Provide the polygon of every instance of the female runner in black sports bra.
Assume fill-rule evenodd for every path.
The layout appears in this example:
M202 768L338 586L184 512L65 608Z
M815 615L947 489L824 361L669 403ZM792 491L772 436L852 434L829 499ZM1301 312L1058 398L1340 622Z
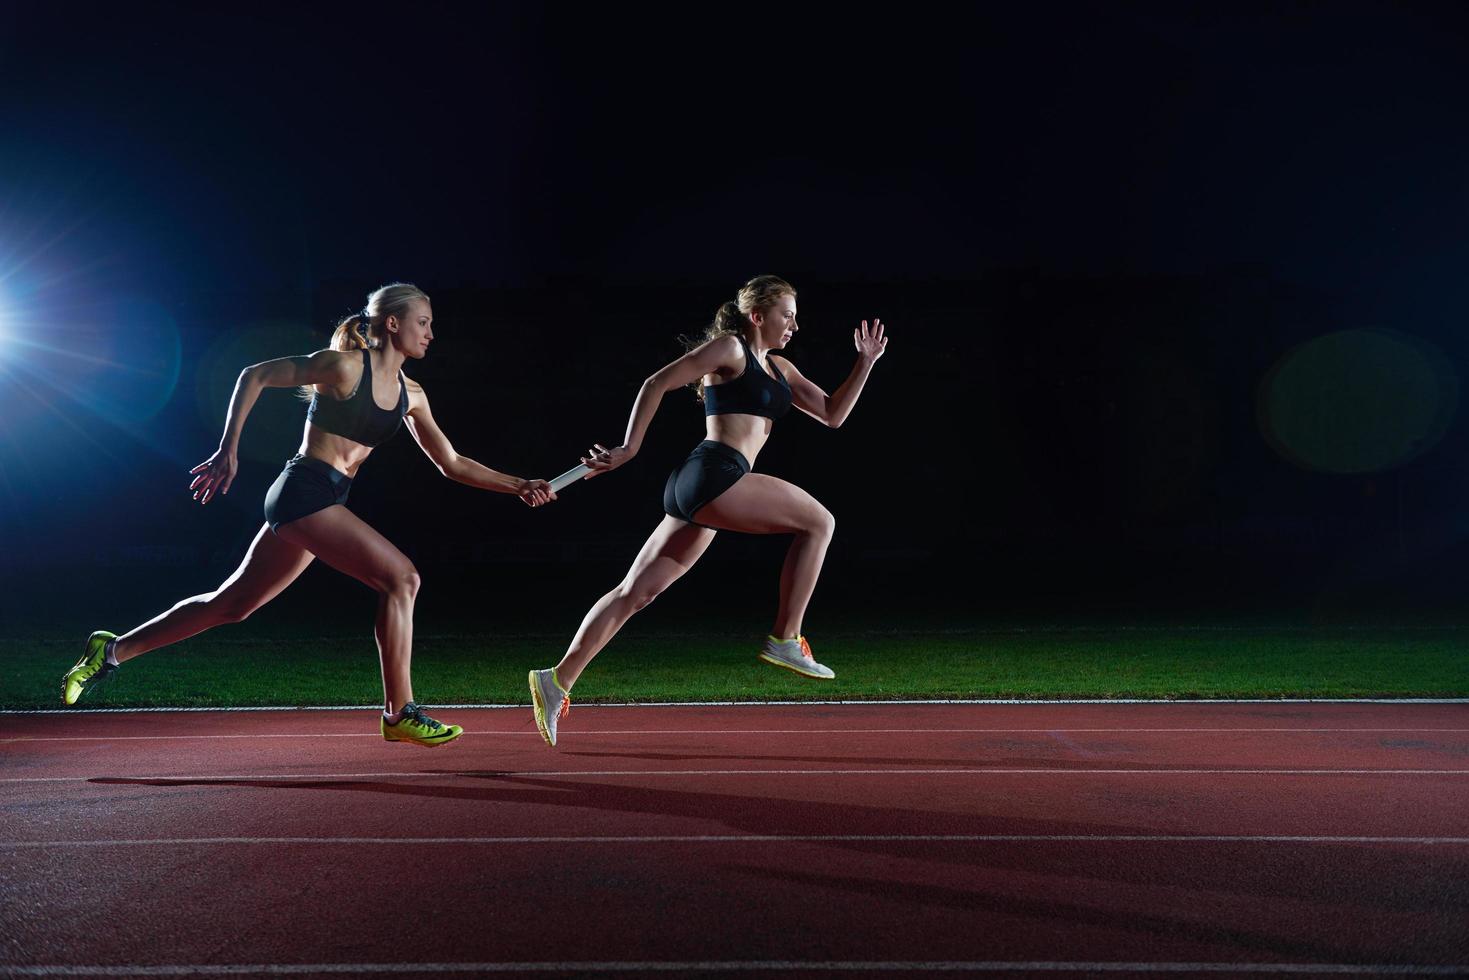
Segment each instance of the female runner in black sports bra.
M63 680L63 698L68 705L125 661L221 624L241 621L289 586L316 556L380 593L375 629L386 699L381 731L386 740L438 746L457 737L463 729L431 719L414 703L410 674L413 605L420 584L416 569L406 556L344 506L353 477L372 449L393 435L406 417L410 433L446 477L475 487L518 495L533 508L555 498L546 482L507 476L457 453L432 416L424 389L400 372L405 360L423 358L433 337L430 298L413 285L397 283L373 291L363 312L347 317L338 325L329 350L255 364L242 371L231 402L219 451L193 469L192 496L202 504L228 491L237 469L237 445L245 420L264 387L315 387L299 451L266 494L265 521L240 566L217 590L185 599L166 612L118 637L101 630L90 635L82 658Z
M621 584L602 597L587 614L563 659L554 669L530 671L529 679L537 725L551 746L556 744L558 719L569 708L569 692L584 668L629 618L693 566L720 529L757 533L794 533L780 578L780 602L772 634L765 639L759 658L813 678L833 678L833 671L815 661L800 628L835 527L832 515L806 491L774 477L749 471L775 423L792 405L832 428L840 426L852 409L875 362L887 346L880 320L853 331L858 360L847 380L830 396L774 351L783 349L797 330L795 289L774 275L753 278L719 310L703 344L646 379L635 402L623 445L609 450L598 444L583 462L595 470L588 478L616 469L635 456L663 395L702 378L707 437L668 478L663 497L667 515L645 544Z

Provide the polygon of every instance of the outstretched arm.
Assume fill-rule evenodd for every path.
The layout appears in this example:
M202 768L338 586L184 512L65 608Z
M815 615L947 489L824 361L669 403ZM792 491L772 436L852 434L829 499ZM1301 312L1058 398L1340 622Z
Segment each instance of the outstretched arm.
M609 450L595 443L593 452L580 460L593 469L587 479L616 468L635 456L663 397L669 391L693 383L705 375L716 373L722 368L737 368L743 364L743 351L734 335L725 335L709 341L659 370L644 381L634 402L622 445Z
M501 473L457 452L433 418L423 386L405 377L409 395L408 424L409 430L424 452L446 477L470 486L497 492L515 494L533 508L557 498L545 481L520 478Z
M807 379L784 357L779 358L778 365L791 387L793 405L832 428L839 427L851 412L873 366L885 350L887 340L883 335L883 327L880 320L874 320L871 332L866 321L854 333L854 340L859 356L848 378L830 395L814 383Z
M224 432L217 450L209 459L189 471L196 475L190 486L194 498L205 504L217 493L227 493L237 470L237 448L245 421L263 389L270 387L294 387L313 384L342 385L348 380L353 359L338 351L322 350L310 355L281 358L249 366L241 372L230 401Z

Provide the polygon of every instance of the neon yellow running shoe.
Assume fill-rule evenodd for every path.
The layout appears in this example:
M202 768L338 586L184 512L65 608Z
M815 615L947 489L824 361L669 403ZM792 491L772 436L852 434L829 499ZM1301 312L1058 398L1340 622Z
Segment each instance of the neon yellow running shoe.
M566 717L570 709L570 695L560 684L554 669L531 670L528 677L535 719L539 731L550 746L555 747L557 740L558 719Z
M84 691L92 689L109 680L117 670L117 666L106 662L106 642L115 638L116 634L105 631L96 631L89 636L84 647L84 655L63 677L63 699L65 704L72 705L77 701Z
M403 705L401 720L390 725L385 716L381 718L381 730L384 740L392 742L402 741L430 747L444 744L457 738L463 733L463 727L456 725L446 725L426 715L420 707L411 701Z

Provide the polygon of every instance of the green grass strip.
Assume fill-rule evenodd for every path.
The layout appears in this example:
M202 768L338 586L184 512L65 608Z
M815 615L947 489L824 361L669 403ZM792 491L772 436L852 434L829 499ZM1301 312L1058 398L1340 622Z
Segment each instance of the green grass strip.
M838 672L836 681L811 681L755 660L759 637L625 631L593 663L576 687L575 702L979 698L1332 698L1469 696L1469 632L1456 629L1162 629L965 630L893 633L828 633L814 639L817 658ZM382 696L376 651L370 636L294 638L264 636L218 630L129 662L109 685L84 698L79 707L198 707L377 704ZM415 695L425 703L528 703L526 671L559 661L567 637L559 634L479 634L418 636L414 654ZM60 708L60 677L81 652L80 638L0 640L0 707Z

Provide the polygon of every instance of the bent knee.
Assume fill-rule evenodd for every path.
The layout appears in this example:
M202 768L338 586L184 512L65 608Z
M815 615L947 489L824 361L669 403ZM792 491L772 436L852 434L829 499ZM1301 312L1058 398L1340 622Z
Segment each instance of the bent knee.
M416 569L410 565L404 569L394 573L387 581L381 591L394 598L413 600L421 587L421 578Z
M644 608L660 595L663 589L659 587L644 585L622 585L617 591L617 596L620 601L630 605L634 613Z
M823 506L817 505L816 509L808 520L808 526L804 528L805 532L814 536L829 538L833 536L836 522L833 514Z
M254 611L260 607L261 603L244 601L223 597L215 597L208 602L214 618L219 624L234 624L242 622L248 618Z

